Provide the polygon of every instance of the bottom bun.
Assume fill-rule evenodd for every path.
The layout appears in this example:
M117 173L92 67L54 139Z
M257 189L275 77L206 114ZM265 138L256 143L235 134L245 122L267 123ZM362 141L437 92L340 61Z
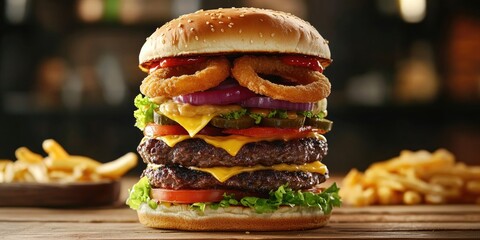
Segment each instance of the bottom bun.
M173 205L169 206L160 204L154 211L144 202L137 211L140 222L148 227L166 229L173 229L191 231L276 231L297 230L312 229L324 226L328 223L330 215L325 215L320 209L316 208L296 207L284 206L272 213L265 213L259 214L250 208L246 207L233 206L226 208L221 208L214 210L207 207L204 212L190 209L188 205Z

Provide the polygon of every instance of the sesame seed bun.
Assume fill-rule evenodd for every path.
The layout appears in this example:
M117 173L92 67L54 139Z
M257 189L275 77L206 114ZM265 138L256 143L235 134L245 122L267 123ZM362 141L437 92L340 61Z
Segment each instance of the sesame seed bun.
M207 208L203 213L190 209L188 205L183 204L170 206L160 205L154 210L144 203L140 207L137 211L138 216L141 223L149 227L165 229L171 229L191 231L277 231L315 229L326 225L329 221L330 215L325 215L322 211L313 208L284 206L273 213L265 213L259 214L247 207L235 207L221 208L214 210Z
M239 53L279 53L311 55L321 58L323 67L328 66L331 61L330 51L328 45L328 41L324 39L314 27L307 22L291 14L267 9L247 8L231 8L227 9L201 10L194 13L184 15L167 23L155 31L146 41L141 50L139 57L140 68L146 70L145 64L153 60L161 58L194 55L201 55Z

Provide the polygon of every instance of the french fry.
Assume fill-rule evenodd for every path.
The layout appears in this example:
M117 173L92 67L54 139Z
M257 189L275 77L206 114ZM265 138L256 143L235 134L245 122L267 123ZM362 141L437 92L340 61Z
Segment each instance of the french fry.
M13 163L13 161L5 159L0 159L0 172L4 170L5 169L7 164Z
M69 157L69 155L62 146L52 139L48 139L43 142L42 146L45 152L47 152L49 156L53 159L57 160L61 160L65 159Z
M423 203L434 204L457 203L475 203L480 197L480 166L468 166L462 163L455 162L455 155L444 149L439 149L432 153L423 150L414 152L406 150L402 151L399 156L385 161L372 164L364 173L358 171L354 169L348 174L343 182L342 187L346 191L339 191L345 203L359 206L373 204L418 204ZM371 192L376 192L375 199L371 199Z
M61 159L49 157L45 158L45 164L49 169L56 170L73 171L76 166L83 166L89 171L95 171L96 167L100 166L102 164L101 163L97 161L87 157L81 156L70 156L70 154L67 158Z
M49 156L43 157L39 154L33 152L25 147L21 147L16 150L15 155L18 161L0 160L0 183L21 182L31 182L44 183L57 182L62 183L85 182L93 182L116 179L123 175L137 164L137 156L133 153L128 153L114 161L103 164L96 160L85 156L74 155L70 155L59 143L52 139L47 139L42 143L42 147Z
M3 179L5 183L13 182L14 176L15 176L13 163L7 163L4 167L4 179Z
M406 205L410 205L419 204L422 200L421 195L417 192L413 191L405 191L403 195L403 203L408 204Z
M43 159L43 158L41 155L31 152L28 148L24 147L20 147L15 151L15 155L18 161L21 161L29 163L42 163Z
M426 196L425 194L425 199L426 203L435 204L441 204L446 203L446 201L444 197L440 195L436 194L427 194Z
M50 181L48 174L48 171L46 167L43 163L37 164L32 164L29 166L28 167L28 171L32 176L35 182L44 183L46 183Z
M137 155L131 152L115 160L101 165L96 167L95 172L100 175L106 177L114 179L119 177L123 175L137 164Z
M435 184L441 185L448 188L459 188L463 186L464 182L460 177L456 176L448 176L440 175L436 175L432 177L429 180L430 183Z
M468 192L473 193L480 194L480 181L469 181L468 183L467 181L466 188Z

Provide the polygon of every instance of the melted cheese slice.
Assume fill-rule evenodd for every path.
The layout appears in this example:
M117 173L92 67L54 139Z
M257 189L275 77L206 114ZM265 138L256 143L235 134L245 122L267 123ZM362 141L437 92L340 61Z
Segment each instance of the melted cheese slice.
M317 173L324 174L328 172L327 166L319 161L314 162L301 165L277 164L278 165L268 166L256 165L252 167L218 167L206 168L190 167L190 169L209 173L213 176L219 181L223 183L230 178L238 174L245 172L249 172L261 170L289 171L297 171L312 172Z
M173 114L166 112L162 112L165 116L180 124L183 128L185 128L191 137L195 136L196 134L208 124L215 115L213 114L205 115L201 115L193 117L187 117Z
M228 152L230 155L235 156L244 145L248 143L255 142L263 141L286 140L290 140L285 138L257 138L236 135L224 136L214 136L200 135L196 135L192 138L199 138L202 139L209 144L219 148L221 148ZM185 135L172 135L168 136L157 137L166 143L169 147L173 147L179 142L183 141L192 137ZM325 140L324 136L320 134L313 133L308 137L313 137Z

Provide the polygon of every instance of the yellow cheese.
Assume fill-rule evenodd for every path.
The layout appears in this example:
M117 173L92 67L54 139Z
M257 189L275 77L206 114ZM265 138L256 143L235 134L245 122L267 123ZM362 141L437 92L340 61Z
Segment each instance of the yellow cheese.
M249 172L261 170L291 171L298 171L311 172L323 174L327 173L328 171L327 167L319 161L314 162L300 165L276 164L278 165L268 166L256 165L252 167L220 167L204 168L190 167L190 169L195 170L211 173L218 181L223 182L236 175L245 172Z
M185 128L191 137L195 136L196 134L208 124L215 115L213 114L205 115L201 115L193 117L179 116L181 115L172 114L167 112L163 112L164 115L169 118L178 123L184 128Z
M187 135L170 135L166 136L162 136L157 138L159 139L166 143L169 147L173 147L179 142L183 141L187 139L190 139L191 137Z
M236 135L224 136L215 136L199 135L195 135L193 138L198 138L202 139L209 144L219 148L221 148L228 152L230 155L235 156L244 145L248 143L255 142L263 141L286 140L290 140L283 138L256 138ZM185 135L171 135L169 136L163 136L158 138L165 142L169 147L173 147L176 143L192 138ZM313 137L325 140L324 136L316 133L314 133L308 137Z

